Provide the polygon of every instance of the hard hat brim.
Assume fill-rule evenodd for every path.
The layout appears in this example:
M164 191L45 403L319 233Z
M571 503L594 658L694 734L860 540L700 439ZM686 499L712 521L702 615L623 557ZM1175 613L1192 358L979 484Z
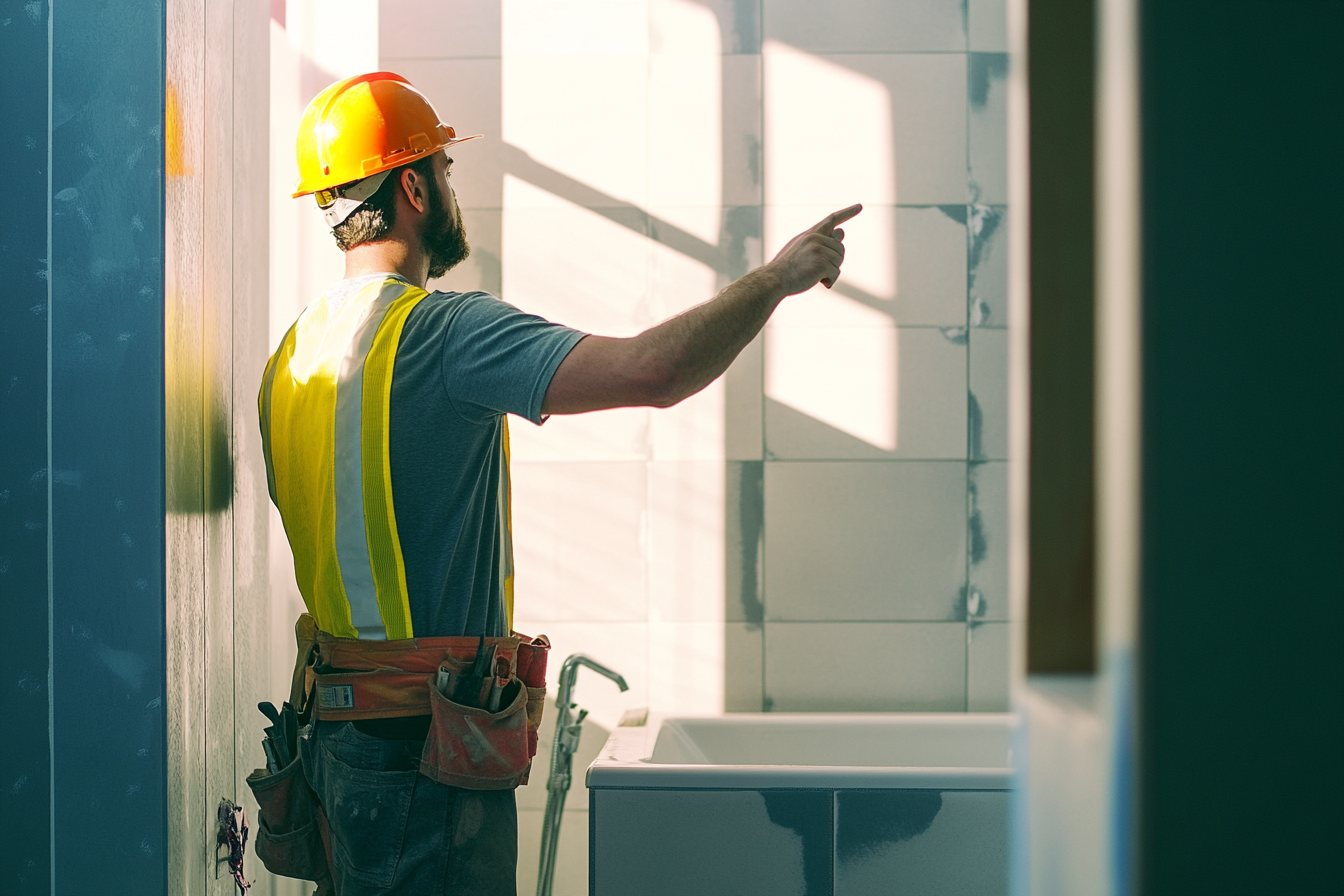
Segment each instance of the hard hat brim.
M471 140L482 138L483 134L452 138L441 145L432 148L409 157L402 156L394 159L382 165L371 169L364 176L371 177L377 174L410 164L449 147ZM298 198L316 193L321 189L330 189L321 187L303 187L298 191L293 193L291 198ZM346 186L346 183L334 186ZM353 184L358 181L348 181Z

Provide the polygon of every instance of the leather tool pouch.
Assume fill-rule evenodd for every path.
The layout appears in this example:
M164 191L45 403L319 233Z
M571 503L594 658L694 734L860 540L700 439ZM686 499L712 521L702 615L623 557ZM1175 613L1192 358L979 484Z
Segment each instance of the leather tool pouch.
M321 807L306 778L297 743L290 743L290 753L296 758L274 774L263 768L254 770L245 780L258 803L258 829L255 842L256 853L268 870L277 875L319 882L319 893L323 891L321 884L329 879L329 843ZM307 670L313 659L318 630L311 616L303 614L296 625L298 651L290 698L293 706L301 708L300 724L307 722L311 711L307 704Z
M536 638L514 635L518 642L512 665L512 681L505 691L500 710L494 713L452 701L439 692L431 675L428 684L432 721L422 756L421 773L439 782L467 789L480 790L510 789L527 783L532 760L538 748L538 732L545 704L545 671L550 644L544 635ZM445 661L453 665L451 656Z
M441 783L473 790L511 789L519 785L530 765L527 707L528 689L515 678L505 694L507 704L497 713L450 701L435 688L432 679L429 684L432 721L421 759L420 773Z
M320 882L329 872L319 817L321 810L304 774L301 759L295 758L288 766L273 774L264 769L256 769L246 780L259 805L258 826L255 843L256 853L270 872L282 876Z

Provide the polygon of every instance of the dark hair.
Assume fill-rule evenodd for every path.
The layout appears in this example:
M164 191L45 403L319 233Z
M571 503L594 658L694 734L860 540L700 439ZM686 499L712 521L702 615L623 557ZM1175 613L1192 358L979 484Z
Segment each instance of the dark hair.
M341 251L347 251L360 244L382 240L389 234L395 224L396 212L396 192L400 187L402 170L409 168L430 181L432 186L437 186L434 182L433 154L392 170L377 191L343 222L331 230Z

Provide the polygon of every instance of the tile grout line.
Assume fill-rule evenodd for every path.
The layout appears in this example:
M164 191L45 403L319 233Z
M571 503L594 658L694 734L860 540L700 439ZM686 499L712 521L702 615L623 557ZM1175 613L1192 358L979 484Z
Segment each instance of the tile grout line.
M761 611L760 640L760 711L765 713L767 706L767 676L768 664L765 602L766 598L765 530L766 522L765 492L766 438L766 401L764 375L767 346L763 326L761 337L758 377L760 479L758 492L760 512L759 528L755 550L755 570L756 588ZM755 55L757 82L760 86L756 119L756 125L760 138L757 147L760 177L757 207L761 230L760 234L762 258L764 263L764 230L766 202L766 140L765 115L767 86L764 71L764 55L760 52L764 43L764 0L757 0L758 51Z
M967 423L966 453L967 457L963 511L965 542L964 567L964 605L965 635L963 647L963 710L970 711L970 679L971 623L970 619L971 571L971 546L970 517L971 470L973 434L971 430L970 403L972 396L972 361L970 295L971 269L970 271L972 230L970 225L972 210L968 200L966 237L967 273L965 284L965 299L963 306L967 336L965 370L967 403L966 407ZM971 143L971 130L970 71L972 59L970 49L971 10L968 2L965 8L967 93L964 98L967 179L969 188L972 172ZM967 200L972 199L968 188Z

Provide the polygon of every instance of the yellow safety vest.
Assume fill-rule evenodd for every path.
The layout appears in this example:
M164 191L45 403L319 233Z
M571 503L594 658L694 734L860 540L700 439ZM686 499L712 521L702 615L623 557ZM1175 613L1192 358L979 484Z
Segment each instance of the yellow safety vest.
M279 510L293 552L296 580L306 605L320 629L338 637L389 640L414 638L404 562L397 531L389 452L391 388L397 349L407 316L428 293L399 278L390 276L368 283L343 301L333 302L325 295L302 313L267 364L259 397L259 414L270 496ZM506 418L501 428L503 444L500 488L501 570L506 619L512 629L513 594L508 431Z

